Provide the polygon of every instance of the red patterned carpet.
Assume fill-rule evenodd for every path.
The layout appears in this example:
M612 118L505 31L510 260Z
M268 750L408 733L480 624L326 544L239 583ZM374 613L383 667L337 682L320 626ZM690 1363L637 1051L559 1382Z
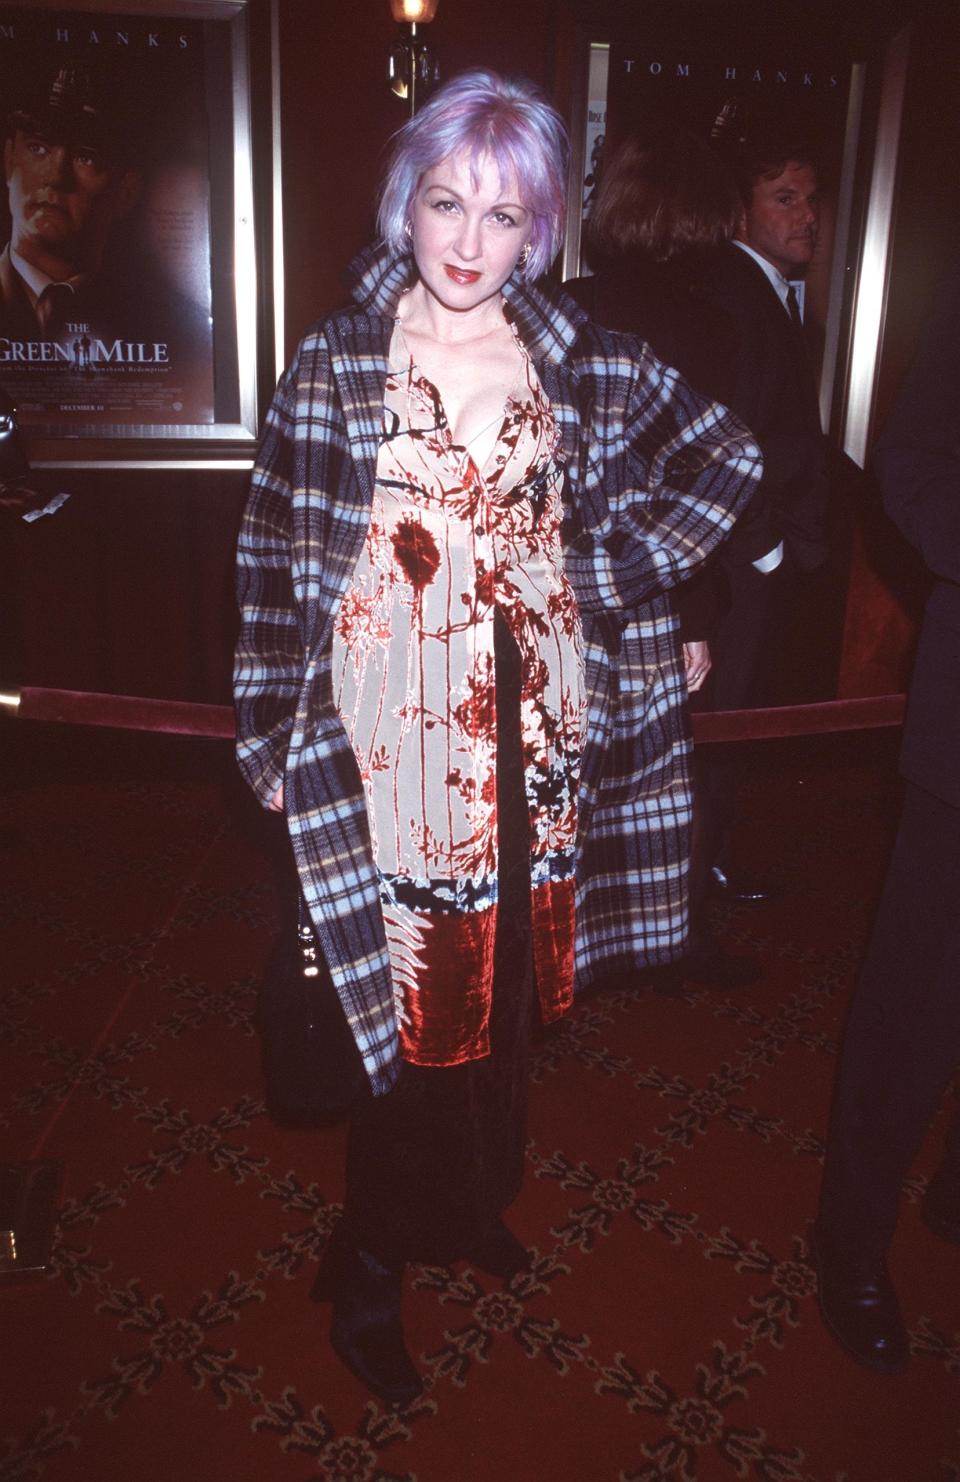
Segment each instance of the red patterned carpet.
M830 738L816 743L766 743L753 784L758 817L743 845L782 868L788 892L778 904L717 917L725 941L763 957L763 980L735 996L700 991L667 1001L630 984L585 1001L565 1024L536 1043L527 1181L510 1222L536 1256L531 1272L504 1286L466 1267L412 1269L404 1297L409 1341L428 1382L425 1397L401 1417L382 1410L326 1351L326 1315L306 1293L341 1197L342 1126L314 1132L280 1130L263 1112L251 1015L257 973L268 947L273 907L260 821L242 801L221 745L6 726L4 775L15 780L2 817L2 1157L63 1159L64 1194L52 1276L0 1290L0 1480L62 1482L548 1482L958 1482L960 1473L960 1254L923 1228L916 1207L944 1125L941 1117L909 1182L893 1264L913 1342L908 1375L877 1378L850 1364L820 1328L807 1254L836 1040L889 842L893 737Z

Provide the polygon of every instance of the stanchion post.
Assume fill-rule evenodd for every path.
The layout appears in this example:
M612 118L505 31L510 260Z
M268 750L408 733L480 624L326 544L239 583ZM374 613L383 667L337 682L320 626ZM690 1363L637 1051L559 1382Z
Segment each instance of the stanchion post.
M37 1159L23 1162L0 1162L0 1285L30 1277L41 1277L49 1270L56 1227L63 1166L59 1159Z

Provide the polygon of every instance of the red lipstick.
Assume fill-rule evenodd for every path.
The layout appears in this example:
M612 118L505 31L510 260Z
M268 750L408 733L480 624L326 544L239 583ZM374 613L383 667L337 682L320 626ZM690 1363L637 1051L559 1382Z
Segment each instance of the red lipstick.
M444 270L448 277L454 282L463 286L469 285L479 280L481 274L477 271L461 269L448 264L444 264Z

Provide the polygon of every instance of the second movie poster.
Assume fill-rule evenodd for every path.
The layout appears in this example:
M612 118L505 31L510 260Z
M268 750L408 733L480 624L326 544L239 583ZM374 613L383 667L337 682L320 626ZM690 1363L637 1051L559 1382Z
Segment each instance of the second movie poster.
M214 421L214 367L211 301L211 222L203 25L198 20L0 6L0 114L3 118L5 190L0 198L0 386L17 408L21 424L62 432L131 435Z
M743 142L765 134L793 141L814 162L820 186L818 241L813 263L798 287L812 341L822 339L828 315L837 231L837 198L845 136L851 60L826 29L785 38L781 28L750 6L732 13L726 6L702 15L697 29L684 24L682 16L658 13L655 23L625 29L612 40L609 63L607 126L608 147L631 135L646 143L664 135L690 131L730 157Z

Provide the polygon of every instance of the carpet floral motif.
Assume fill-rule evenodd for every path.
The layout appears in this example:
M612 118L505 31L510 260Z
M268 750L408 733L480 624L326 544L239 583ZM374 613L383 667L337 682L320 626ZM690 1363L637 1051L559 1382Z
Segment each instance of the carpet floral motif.
M326 1340L329 1311L306 1296L342 1209L345 1125L290 1129L271 1122L261 1097L255 994L276 918L269 823L239 801L228 753L160 741L50 734L10 752L18 787L3 818L0 903L0 1122L4 1157L61 1159L63 1191L50 1271L35 1281L0 1286L0 1482L540 1482L960 1482L960 1298L955 1251L923 1227L918 1210L944 1129L941 1114L906 1183L894 1261L913 1351L906 1376L879 1382L850 1364L819 1323L809 1246L835 1055L888 841L894 765L860 742L792 754L754 779L753 857L775 859L788 889L780 902L758 910L718 907L713 925L725 944L762 961L761 979L735 995L690 988L675 1000L655 997L641 981L611 980L533 1044L527 1180L507 1219L532 1255L529 1269L503 1283L466 1264L410 1267L403 1292L406 1329L425 1392L401 1413L386 1408L334 1359Z

